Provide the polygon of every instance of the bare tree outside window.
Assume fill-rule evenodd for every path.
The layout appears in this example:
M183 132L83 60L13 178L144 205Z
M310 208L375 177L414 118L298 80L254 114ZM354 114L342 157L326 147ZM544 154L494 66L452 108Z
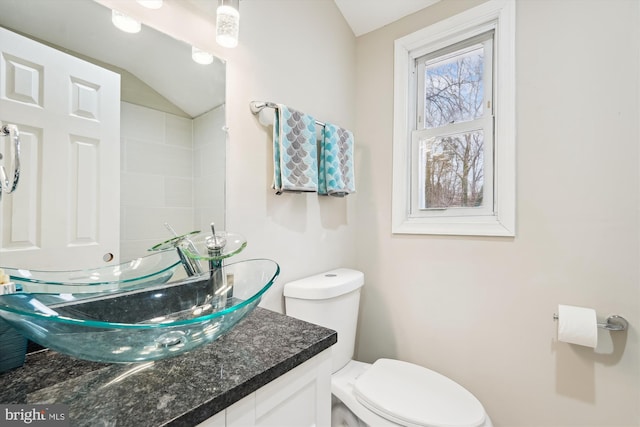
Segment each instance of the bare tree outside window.
M489 0L478 6L395 40L394 45L394 78L392 232L396 234L515 236L515 30L515 0Z
M482 117L484 102L483 83L484 61L484 50L481 44L427 61L424 70L424 129L442 129L438 136L422 139L419 146L421 175L424 185L424 197L420 197L422 208L475 207L482 206L484 179L484 141L482 128L456 133L453 124L472 121Z

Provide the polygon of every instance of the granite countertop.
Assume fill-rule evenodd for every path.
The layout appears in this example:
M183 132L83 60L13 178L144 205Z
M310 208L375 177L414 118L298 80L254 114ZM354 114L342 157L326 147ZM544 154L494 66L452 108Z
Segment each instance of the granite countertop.
M203 421L336 343L338 334L334 331L261 308L257 308L232 330L214 342L177 357L154 362L134 364L105 364L80 360L49 350L29 354L23 367L0 374L0 403L7 404L69 404L69 416L72 426L130 426L135 427L154 426L193 426Z

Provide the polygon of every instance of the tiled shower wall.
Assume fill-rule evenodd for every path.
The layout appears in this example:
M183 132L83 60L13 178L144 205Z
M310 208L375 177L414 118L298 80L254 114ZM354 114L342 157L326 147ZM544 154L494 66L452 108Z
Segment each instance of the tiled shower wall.
M123 102L121 108L121 247L120 260L124 261L145 255L150 247L171 237L163 223L168 222L178 233L191 231L193 227L193 169L192 165L193 145L192 120L140 106Z
M195 230L205 230L212 221L219 225L220 230L224 228L224 166L225 162L224 107L219 107L193 120L124 102L121 106L121 226L120 262L146 255L149 248L172 237L163 224L168 223L179 233L185 233ZM222 179L217 179L215 174L221 174Z
M194 223L195 229L204 232L208 231L212 222L216 225L216 230L225 230L225 175L226 153L226 133L223 129L225 125L225 106L219 106L193 120L194 145L193 149L194 183Z

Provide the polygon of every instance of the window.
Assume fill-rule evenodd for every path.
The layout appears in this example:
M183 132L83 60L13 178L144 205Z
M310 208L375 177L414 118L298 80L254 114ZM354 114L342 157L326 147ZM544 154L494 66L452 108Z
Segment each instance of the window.
M512 0L494 0L396 41L394 121L393 198L393 233L430 234L491 235L511 236L515 235L515 169L514 30L514 5Z
M416 59L413 69L416 90L412 100L416 105L416 127L411 131L413 150L418 154L411 159L412 174L418 179L413 183L410 215L418 217L434 215L427 210L456 210L445 213L459 215L476 215L492 212L492 174L491 165L493 141L492 76L492 57L493 31Z

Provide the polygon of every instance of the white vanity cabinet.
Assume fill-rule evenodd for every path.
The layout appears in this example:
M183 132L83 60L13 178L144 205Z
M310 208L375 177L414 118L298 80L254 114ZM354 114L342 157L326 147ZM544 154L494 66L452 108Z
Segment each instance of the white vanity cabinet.
M331 410L331 348L329 348L274 380L198 425L198 427L283 427L330 426Z

